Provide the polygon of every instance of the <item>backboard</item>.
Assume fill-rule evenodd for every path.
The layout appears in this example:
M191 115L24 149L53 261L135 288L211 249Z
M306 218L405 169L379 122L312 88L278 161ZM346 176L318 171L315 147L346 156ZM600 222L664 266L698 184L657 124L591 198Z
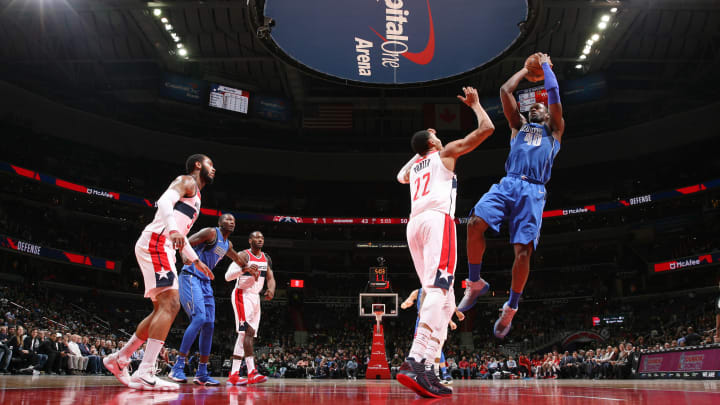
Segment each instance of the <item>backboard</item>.
M364 317L375 317L375 311L380 310L384 310L384 317L398 317L398 294L392 293L361 293L359 296L359 316Z

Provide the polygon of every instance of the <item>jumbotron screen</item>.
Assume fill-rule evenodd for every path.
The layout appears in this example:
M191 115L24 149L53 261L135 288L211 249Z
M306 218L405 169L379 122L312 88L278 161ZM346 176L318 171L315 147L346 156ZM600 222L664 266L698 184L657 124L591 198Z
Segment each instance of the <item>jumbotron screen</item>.
M211 83L209 90L209 106L211 107L248 114L249 92L242 90L213 83Z

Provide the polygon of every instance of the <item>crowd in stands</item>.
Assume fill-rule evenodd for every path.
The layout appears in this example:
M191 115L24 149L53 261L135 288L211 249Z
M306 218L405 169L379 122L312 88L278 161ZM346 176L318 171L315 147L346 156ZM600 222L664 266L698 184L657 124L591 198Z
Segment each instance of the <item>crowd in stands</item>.
M460 345L457 334L452 331L444 349L450 374L457 379L528 378L588 378L597 379L630 378L636 368L640 352L713 344L715 315L710 305L710 295L696 296L690 295L658 300L657 305L675 310L657 314L645 302L609 304L605 311L623 311L631 315L624 327L606 327L610 336L601 341L573 345L562 351L557 346L525 352L513 350L514 344L557 330L583 329L587 311L573 303L527 309L518 313L512 334L503 342L490 338L490 328L480 324L472 331L476 339L475 350L469 350ZM81 295L68 296L30 283L17 288L0 286L0 373L89 375L108 374L102 365L101 358L117 350L128 336L118 328L130 329L139 321L134 310L117 308L120 302L103 302ZM371 329L374 319L358 318L354 308L309 306L305 312L306 344L295 344L287 305L265 305L256 351L257 363L260 371L272 377L322 379L363 377L370 357ZM397 318L386 318L386 346L391 369L395 372L408 352L415 315L410 309ZM213 343L212 372L218 376L226 373L235 337L233 327L217 327ZM167 373L177 357L177 348L186 320L181 313L168 340L168 349L164 350L157 365L160 373ZM219 310L217 319L218 325L232 325L227 311ZM142 347L133 355L131 364L136 368L143 356ZM197 366L197 354L190 356L187 367L190 374ZM557 311L565 312L564 322L551 322ZM86 310L66 310L77 306L80 302ZM468 315L486 317L482 310Z

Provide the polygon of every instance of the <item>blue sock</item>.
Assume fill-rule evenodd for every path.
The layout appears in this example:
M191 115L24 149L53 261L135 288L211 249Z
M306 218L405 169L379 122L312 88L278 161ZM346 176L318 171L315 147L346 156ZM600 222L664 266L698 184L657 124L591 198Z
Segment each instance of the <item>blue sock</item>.
M468 263L469 273L468 279L471 281L475 282L479 280L480 278L480 274L482 266L482 263L474 264Z
M515 292L515 291L511 289L510 293L510 297L508 301L508 306L514 309L517 309L518 307L519 300L522 294L522 292Z
M207 363L199 363L197 373L197 375L206 375L208 374L207 369Z
M441 374L441 375L445 376L447 373L447 367L442 367L440 368Z
M178 356L175 365L175 367L182 368L184 368L185 362L185 357L181 356Z

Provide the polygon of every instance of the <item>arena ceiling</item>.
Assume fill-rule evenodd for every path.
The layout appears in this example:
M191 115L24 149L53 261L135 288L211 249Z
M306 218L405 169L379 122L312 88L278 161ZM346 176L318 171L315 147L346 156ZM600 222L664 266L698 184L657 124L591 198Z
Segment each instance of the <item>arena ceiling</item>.
M234 84L283 96L292 100L298 109L313 103L352 103L358 108L378 106L387 110L425 103L446 102L465 83L474 84L482 95L495 95L503 81L521 67L527 55L539 51L550 53L560 78L572 78L595 72L605 72L613 90L601 105L631 104L650 116L657 110L643 108L647 104L665 103L667 110L698 105L714 97L718 87L713 68L720 64L720 3L715 0L540 0L536 23L528 30L526 41L497 63L456 83L401 89L360 88L331 82L292 67L265 49L250 21L259 18L255 9L243 0L187 0L146 2L135 0L0 0L0 71L5 79L40 91L60 100L80 99L93 92L109 94L128 103L146 103L156 99L159 78L164 70ZM598 30L597 23L612 8L618 8L601 41L595 44L585 60L579 59L587 40ZM153 8L159 8L169 20L188 52L187 58L178 55L175 43L158 17L153 15Z

